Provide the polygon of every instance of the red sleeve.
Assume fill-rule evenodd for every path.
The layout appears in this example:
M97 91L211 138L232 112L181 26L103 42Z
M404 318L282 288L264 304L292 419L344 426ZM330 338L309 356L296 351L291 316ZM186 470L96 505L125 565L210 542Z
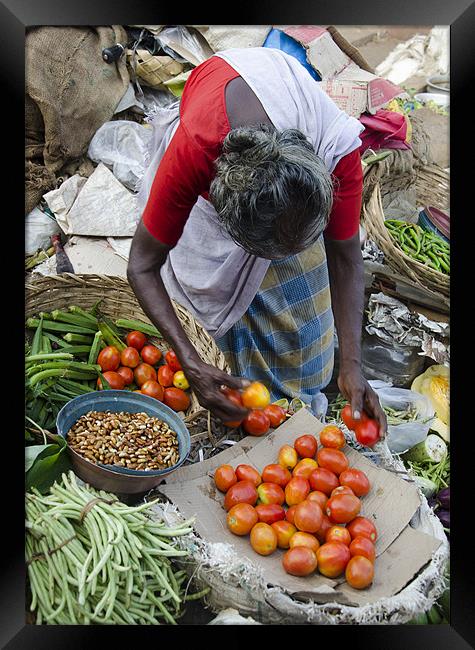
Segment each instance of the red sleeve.
M178 242L190 213L199 196L209 190L210 182L214 174L213 162L188 134L184 126L180 123L166 150L157 170L146 206L142 215L143 222L150 234L165 244L172 247Z
M363 182L363 177L360 153L357 149L342 158L336 166L332 174L334 181L334 194L333 205L329 222L324 234L331 239L340 240L350 239L357 233L359 229Z

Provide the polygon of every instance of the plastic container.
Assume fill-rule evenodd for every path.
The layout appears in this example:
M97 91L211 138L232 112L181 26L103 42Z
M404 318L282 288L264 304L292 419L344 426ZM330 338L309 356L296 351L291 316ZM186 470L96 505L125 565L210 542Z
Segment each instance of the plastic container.
M414 95L415 99L423 104L425 104L430 101L435 102L439 106L443 108L449 108L450 104L450 97L448 93L436 92L428 92L426 93L419 93Z
M58 414L56 423L58 434L62 436L67 440L67 434L76 421L84 414L93 410L97 411L126 412L133 413L144 412L167 423L177 435L179 448L179 460L174 466L161 470L135 470L109 465L93 464L67 446L75 473L83 480L96 488L113 492L117 494L134 494L146 492L158 485L168 475L174 471L184 463L190 452L191 442L189 431L178 415L171 409L161 402L148 396L127 391L113 390L105 391L96 391L74 398L63 407Z
M450 93L450 80L449 75L445 74L446 75L436 75L432 76L427 79L427 88L428 92L443 93Z

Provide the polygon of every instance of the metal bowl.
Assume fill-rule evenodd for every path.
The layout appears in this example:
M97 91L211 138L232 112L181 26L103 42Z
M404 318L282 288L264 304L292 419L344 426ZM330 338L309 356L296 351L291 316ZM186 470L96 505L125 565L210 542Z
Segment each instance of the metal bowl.
M177 434L178 440L179 461L171 467L161 470L134 470L116 466L91 463L75 451L68 445L67 447L75 473L82 479L94 487L118 494L135 494L147 492L161 483L163 479L183 464L189 455L191 444L190 434L184 423L174 411L160 401L145 395L121 390L107 390L105 391L95 391L74 398L63 407L58 414L56 423L58 434L67 439L68 432L79 418L90 411L103 411L137 413L144 412L165 422Z

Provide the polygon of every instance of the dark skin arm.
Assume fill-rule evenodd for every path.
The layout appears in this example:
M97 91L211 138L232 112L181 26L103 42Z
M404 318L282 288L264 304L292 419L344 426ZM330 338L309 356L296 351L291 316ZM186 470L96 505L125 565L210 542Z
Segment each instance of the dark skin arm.
M340 362L338 386L344 397L350 401L354 419L359 419L363 410L379 422L381 439L385 437L387 429L387 420L377 396L361 373L361 339L364 305L364 269L358 233L353 238L346 240L333 240L325 237L325 243L330 281L333 314L338 335Z

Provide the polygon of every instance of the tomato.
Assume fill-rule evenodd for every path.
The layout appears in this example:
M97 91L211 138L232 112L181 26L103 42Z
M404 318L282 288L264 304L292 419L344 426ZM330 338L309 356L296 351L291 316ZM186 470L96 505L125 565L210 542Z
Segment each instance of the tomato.
M283 489L278 485L274 483L261 483L257 488L258 495L259 499L259 503L266 504L271 504L273 503L281 505L285 502L285 494Z
M185 390L189 389L190 386L188 381L183 371L177 371L174 375L173 380L173 385L177 388L181 388L179 389Z
M237 478L234 469L231 465L224 464L219 466L216 470L214 474L214 478L216 486L220 491L225 493L231 486L237 483Z
M292 538L297 532L297 530L294 525L289 522L285 520L275 521L271 526L277 534L277 542L278 548L284 549L288 549Z
M148 364L144 363L140 363L134 370L135 383L140 387L148 380L156 380L157 376L156 372L154 368Z
M129 368L134 368L139 365L140 361L140 357L138 351L133 347L126 347L121 353L120 360L122 365Z
M174 371L167 365L169 364L164 364L158 368L157 373L157 379L160 384L164 387L170 387L173 385Z
M285 500L288 506L296 505L305 500L307 496L310 491L310 486L308 481L302 477L293 477L287 484L285 488Z
M280 505L276 503L272 503L270 504L260 504L256 505L255 509L257 513L259 521L269 524L279 521L284 520L286 514L284 508Z
M242 402L245 407L251 409L263 409L269 405L270 401L270 394L267 388L261 382L254 381L242 391Z
M379 432L379 425L377 421L373 419L368 418L358 423L355 428L355 437L359 443L365 446L371 447L380 439Z
M182 390L178 388L173 387L169 387L164 389L164 393L163 402L175 411L185 411L189 408L190 404L190 399L189 395Z
M352 556L356 555L363 556L370 560L371 562L375 562L375 547L372 541L365 537L361 536L357 536L350 542L349 549Z
M133 371L130 367L121 366L117 369L117 373L121 375L124 380L125 385L129 385L133 383L134 379L134 376Z
M313 459L309 458L304 458L298 462L294 469L293 468L292 476L297 477L295 476L300 476L308 480L311 474L318 466L317 462Z
M125 386L125 382L122 376L118 373L114 371L107 371L102 374L110 386L110 389L117 390L123 390ZM100 378L98 378L97 383L97 387L102 391L102 383Z
M346 580L350 586L356 589L363 589L367 587L372 583L374 576L374 565L367 557L361 556L353 556L346 566L345 575Z
M243 408L241 397L239 391L231 389L222 390L228 400L238 407ZM237 421L230 421L224 422L225 426L231 427L232 428L236 428L240 426L243 420Z
M318 466L329 470L338 476L349 467L349 462L344 453L337 449L327 448L321 448L317 454L317 460Z
M247 503L238 503L230 509L227 515L227 524L230 531L238 536L247 535L258 521L258 515L254 507Z
M301 531L311 533L315 533L320 529L323 519L323 513L321 508L316 502L305 500L297 505L294 516L294 525Z
M249 480L253 482L256 487L262 482L261 476L257 470L251 466L246 464L241 464L236 467L235 472L238 480Z
M250 481L239 481L230 486L226 493L224 503L224 508L228 511L235 505L238 503L247 503L254 506L258 497L255 485Z
M160 401L163 401L164 394L164 390L162 386L158 382L154 380L147 380L141 387L141 392L144 394L154 398Z
M162 357L162 352L155 346L151 344L146 344L141 350L141 356L143 361L153 366L157 365Z
M286 520L290 523L294 524L294 517L297 504L289 507L286 512Z
M290 471L278 464L270 464L265 466L262 472L262 477L263 481L270 483L274 483L281 486L283 488L285 487L292 477Z
M320 545L318 539L312 534L306 532L298 531L291 537L289 545L291 549L297 546L305 546L311 549L316 553Z
M264 412L270 420L270 424L272 428L276 428L282 424L286 419L286 412L283 408L278 405L274 404L270 404L264 408Z
M317 451L317 445L318 447L317 439L312 435L303 435L294 440L294 447L301 458L314 458Z
M362 411L360 420L355 420L352 415L352 411L351 404L347 403L343 408L340 415L342 420L347 427L349 429L354 431L357 424L363 420L367 418L366 414Z
M257 436L261 436L265 434L269 431L270 425L269 419L262 410L251 410L241 423L245 431L250 435Z
M298 455L295 449L289 445L285 445L280 448L278 455L278 464L287 469L291 470L297 465L298 459Z
M250 542L253 549L255 551L259 554L265 556L269 555L275 551L277 547L278 539L276 531L268 524L260 522L255 524L250 533Z
M309 500L318 503L324 512L328 499L328 496L322 492L320 491L312 491L308 494L307 499Z
M375 542L377 538L377 531L375 525L368 519L362 516L359 516L349 523L347 527L353 539L359 536L367 537L370 541Z
M326 448L331 448L340 449L344 447L346 443L345 437L342 431L336 426L332 425L328 425L323 428L320 432L319 436L321 445Z
M332 522L337 523L349 523L357 516L361 508L361 503L357 496L345 494L338 494L333 497L331 497L327 503L326 509L326 513Z
M339 542L326 542L321 545L317 552L318 566L320 572L327 577L332 578L340 576L344 571L351 558L350 552L348 546Z
M338 526L332 526L327 532L325 537L325 541L328 542L332 541L335 542L340 542L348 546L350 545L351 541L351 535L345 527L337 525Z
M296 576L308 576L316 570L318 563L316 553L306 546L297 547L291 548L284 554L282 561L283 567L288 574Z
M338 477L334 473L327 469L319 467L313 471L308 479L312 490L320 491L330 496L332 490L339 486Z
M329 529L334 525L330 520L326 514L324 514L323 517L322 524L320 528L315 535L319 542L323 544L326 540L326 534Z
M182 370L182 367L175 352L173 350L169 350L166 354L165 356L165 360L169 367L175 372Z
M143 348L147 341L146 336L142 332L136 331L132 331L127 334L126 339L127 346L132 347L139 351Z
M362 471L355 468L349 468L340 474L339 478L341 486L348 486L354 493L357 497L365 496L370 491L370 483L365 473Z
M330 496L332 497L336 495L337 494L346 494L355 495L353 491L350 487L340 485L340 486L336 488L332 491Z
M108 346L103 349L100 352L97 359L97 363L101 368L102 371L113 371L117 370L120 365L120 354L118 349L114 346Z

